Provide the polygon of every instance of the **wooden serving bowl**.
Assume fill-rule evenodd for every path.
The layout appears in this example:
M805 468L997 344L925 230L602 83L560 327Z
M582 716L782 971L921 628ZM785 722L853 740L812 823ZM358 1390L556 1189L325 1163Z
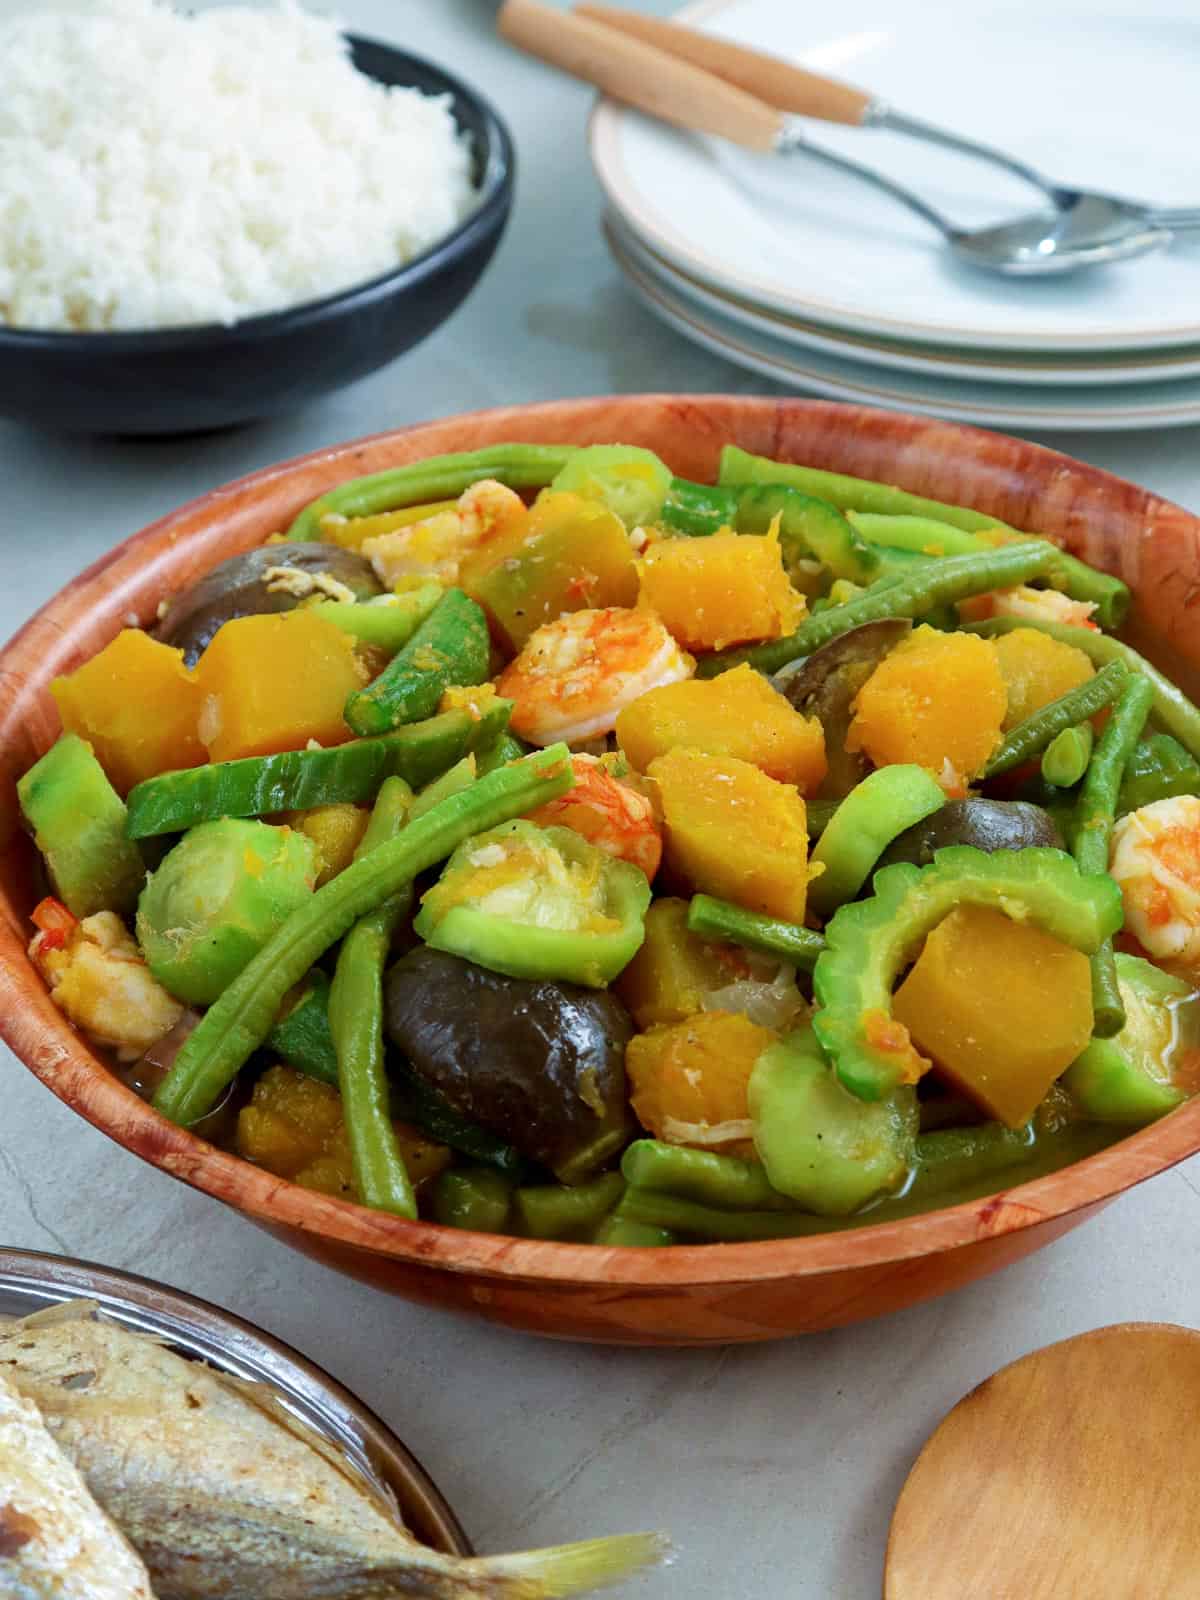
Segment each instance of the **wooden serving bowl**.
M898 1221L790 1241L636 1250L512 1239L408 1222L289 1184L167 1122L121 1083L58 1012L27 958L33 851L20 832L14 783L59 732L48 683L99 650L132 615L153 620L159 599L283 527L304 504L340 480L433 455L504 441L637 443L655 449L683 476L711 480L722 444L889 482L1047 533L1083 558L1128 580L1138 598L1134 635L1185 684L1200 668L1200 637L1191 603L1200 592L1200 520L1124 481L1033 444L960 426L830 403L727 397L640 396L558 402L494 410L388 433L270 468L204 496L123 543L68 585L0 653L0 1034L48 1088L125 1149L231 1205L298 1248L359 1278L426 1303L475 1313L508 1326L557 1337L619 1343L677 1345L751 1341L834 1327L900 1308L965 1284L1046 1244L1128 1188L1200 1150L1200 1099L1085 1161L984 1199Z

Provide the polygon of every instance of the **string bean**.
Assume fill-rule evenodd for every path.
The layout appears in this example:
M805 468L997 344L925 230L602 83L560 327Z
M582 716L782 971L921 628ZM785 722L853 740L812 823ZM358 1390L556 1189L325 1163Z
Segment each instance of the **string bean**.
M750 483L781 483L826 500L845 511L892 519L922 518L980 536L973 549L994 547L998 537L1005 541L1040 540L1043 535L1025 533L984 513L911 494L894 486L795 465L784 465L728 445L722 452L718 481L723 485ZM1058 550L1057 559L1048 571L1051 581L1074 599L1095 604L1097 617L1106 628L1118 629L1127 614L1130 601L1129 588L1120 580L1092 568L1064 551ZM885 543L899 542L904 530L894 529ZM860 521L859 532L867 533Z
M1117 698L1129 676L1128 669L1123 662L1115 660L1106 665L1092 678L1042 707L1010 731L984 770L984 779L993 778L1029 761L1039 754L1061 733L1090 717Z
M986 552L953 557L917 566L900 576L885 580L848 602L809 617L789 636L754 646L710 654L699 661L696 675L710 678L744 661L769 674L861 624L893 617L918 617L936 608L996 589L1014 586L1046 573L1059 553L1055 546L1044 542L1030 541L1006 545Z
M1057 734L1044 751L1041 763L1041 773L1044 780L1053 787L1059 789L1073 788L1082 779L1089 763L1094 743L1094 733L1090 722L1082 722Z
M1140 736L1154 698L1152 683L1139 674L1129 674L1092 755L1080 794L1074 844L1074 856L1082 873L1107 873L1111 837L1122 774ZM1091 957L1092 971L1094 1033L1106 1039L1120 1032L1125 1024L1125 1010L1118 983L1110 936Z
M964 631L991 638L1017 629L1034 628L1081 650L1098 667L1117 659L1147 679L1153 688L1153 715L1165 731L1175 737L1193 757L1200 761L1200 711L1176 684L1166 677L1144 657L1125 643L1093 629L1028 618L996 617L965 626Z
M411 906L411 883L360 919L342 941L329 998L329 1022L337 1059L339 1086L357 1193L365 1205L414 1220L417 1214L415 1194L391 1121L384 1046L382 977L395 927ZM366 831L354 855L359 862L402 831L412 802L411 789L398 778L390 778L382 786Z
M320 540L320 519L332 512L347 517L369 516L408 505L454 498L479 479L492 478L516 490L547 487L577 448L569 445L498 444L475 451L431 458L349 480L309 503L288 527L286 538L298 541Z
M772 1187L760 1162L644 1138L629 1145L622 1159L621 1171L631 1188L661 1192L724 1209L743 1210L795 1210L795 1204Z
M688 930L702 938L736 943L777 958L810 971L824 947L824 939L819 933L796 924L781 921L706 895L695 895L691 901L688 916Z
M469 836L515 818L568 791L575 783L568 749L559 743L504 768L449 799L331 880L292 915L209 1009L180 1049L172 1068L155 1094L154 1105L163 1115L186 1125L207 1113L253 1051L267 1037L284 996L357 920L412 882L417 874L446 857Z
M455 1168L443 1172L436 1181L433 1192L432 1209L434 1218L439 1224L481 1232L502 1233L508 1221L512 1200L512 1186L499 1172L485 1168Z
M359 735L381 735L400 724L411 723L433 715L445 690L452 685L473 686L486 680L489 662L489 635L487 621L481 608L458 589L449 589L381 674L370 685L349 695L344 712L346 722Z
M514 1211L522 1232L531 1237L543 1239L566 1239L583 1237L592 1233L621 1199L625 1185L621 1173L608 1173L574 1187L552 1184L517 1188L514 1197Z

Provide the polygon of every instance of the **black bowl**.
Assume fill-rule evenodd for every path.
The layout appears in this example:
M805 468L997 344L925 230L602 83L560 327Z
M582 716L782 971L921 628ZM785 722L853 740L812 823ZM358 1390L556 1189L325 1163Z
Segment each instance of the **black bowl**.
M384 365L425 338L454 312L477 282L499 242L511 210L515 159L510 133L492 107L457 78L415 55L351 35L352 58L361 71L382 83L450 96L454 119L472 140L480 204L460 226L405 266L323 298L228 325L206 324L143 332L41 332L0 328L0 416L65 430L140 435L174 434L216 429L293 410Z

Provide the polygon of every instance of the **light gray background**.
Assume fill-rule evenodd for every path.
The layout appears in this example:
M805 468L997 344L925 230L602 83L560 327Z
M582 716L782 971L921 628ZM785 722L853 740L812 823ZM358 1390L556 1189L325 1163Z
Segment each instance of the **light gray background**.
M69 1114L5 1052L0 1064L0 1243L78 1255L159 1278L231 1308L299 1347L375 1406L426 1463L483 1551L643 1527L668 1529L679 1547L675 1565L626 1588L630 1596L779 1600L865 1600L877 1594L889 1511L917 1448L944 1411L996 1367L1039 1345L1118 1319L1200 1320L1200 1162L1193 1162L1127 1196L1097 1220L1032 1259L951 1298L863 1327L771 1346L704 1352L637 1352L543 1343L392 1300L307 1261L213 1202L141 1164ZM297 417L198 442L132 443L54 438L0 422L0 637L112 543L200 491L269 462L367 431L500 402L643 389L762 392L770 386L692 348L651 319L625 292L598 236L599 198L583 150L589 93L501 47L491 35L495 7L484 0L345 0L350 25L445 61L492 96L513 126L521 157L518 200L509 234L481 288L449 326L408 359ZM1045 440L1193 506L1200 505L1200 430Z

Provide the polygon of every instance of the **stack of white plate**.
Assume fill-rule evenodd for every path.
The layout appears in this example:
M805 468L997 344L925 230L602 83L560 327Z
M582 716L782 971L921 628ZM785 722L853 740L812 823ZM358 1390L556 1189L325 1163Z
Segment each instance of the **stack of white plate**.
M959 265L928 226L879 191L806 155L759 156L669 127L608 100L592 117L590 153L609 204L605 225L609 245L630 286L654 313L698 344L797 390L997 426L1100 430L1175 426L1200 421L1200 233L1181 235L1168 250L1118 265L1053 278L1002 278ZM1195 0L1034 0L839 0L833 22L799 0L699 0L676 15L683 22L858 84L908 112L1004 148L1068 184L1122 194L1157 205L1200 205L1200 7ZM903 182L966 227L997 221L1044 206L1035 190L987 165L896 135L811 122L811 139Z

